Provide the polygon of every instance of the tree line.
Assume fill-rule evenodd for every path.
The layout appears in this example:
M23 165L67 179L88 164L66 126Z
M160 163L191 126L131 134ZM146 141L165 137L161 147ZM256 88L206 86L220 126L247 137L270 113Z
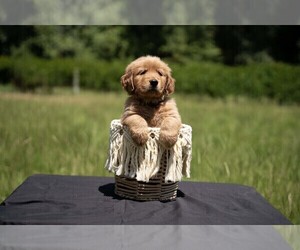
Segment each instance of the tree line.
M0 26L0 55L16 57L25 56L32 56L45 59L72 58L95 59L109 61L117 59L132 58L147 54L155 55L181 63L191 60L202 62L216 62L228 65L240 65L258 62L266 62L277 61L292 64L300 64L300 26L154 26L141 26L133 25L131 26Z

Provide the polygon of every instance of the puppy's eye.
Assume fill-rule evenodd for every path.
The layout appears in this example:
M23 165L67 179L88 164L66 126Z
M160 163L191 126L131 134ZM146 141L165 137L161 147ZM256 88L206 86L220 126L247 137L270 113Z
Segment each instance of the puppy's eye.
M143 75L148 71L146 70L142 70L138 72L138 75Z
M161 71L157 71L160 76L163 76L164 75Z

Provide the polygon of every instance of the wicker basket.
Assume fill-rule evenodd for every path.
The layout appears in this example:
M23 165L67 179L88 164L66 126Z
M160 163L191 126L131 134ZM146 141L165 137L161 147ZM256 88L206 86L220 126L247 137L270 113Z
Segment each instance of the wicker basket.
M178 139L174 147L170 149L163 149L159 142L159 128L149 128L149 138L144 148L139 147L134 144L127 128L122 126L119 120L113 120L111 124L110 133L110 150L108 159L106 163L106 168L115 174L115 193L120 196L126 198L145 201L149 200L159 200L163 201L176 199L178 186L178 183L183 175L189 177L191 156L191 127L187 125L182 125ZM152 150L149 155L150 147ZM146 154L149 158L145 157Z
M169 181L165 183L165 177L167 164L167 150L163 156L160 165L160 169L158 173L147 182L138 181L134 178L129 178L125 176L119 176L115 175L115 193L120 196L131 199L138 200L168 200L172 200L176 199L178 186L178 181L174 182Z

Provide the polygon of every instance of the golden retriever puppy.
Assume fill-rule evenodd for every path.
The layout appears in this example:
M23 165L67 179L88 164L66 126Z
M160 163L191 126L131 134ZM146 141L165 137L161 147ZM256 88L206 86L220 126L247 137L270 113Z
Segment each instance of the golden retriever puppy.
M148 127L159 127L160 131L159 140L165 148L170 148L176 143L181 125L181 119L177 109L175 101L168 96L174 92L175 82L171 75L171 69L160 58L152 56L145 56L137 59L129 64L126 69L124 74L121 78L121 82L124 89L128 92L129 96L125 104L125 109L121 121L123 125L128 127L131 134L132 138L137 145L141 146L145 144L149 137L148 131Z

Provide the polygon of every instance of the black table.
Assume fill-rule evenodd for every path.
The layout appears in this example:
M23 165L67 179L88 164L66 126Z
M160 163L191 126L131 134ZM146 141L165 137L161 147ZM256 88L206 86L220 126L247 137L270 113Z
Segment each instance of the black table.
M168 225L288 225L292 223L273 207L258 193L253 188L245 186L232 184L187 182L180 182L176 201L165 202L155 201L141 202L121 198L114 194L114 178L104 177L62 176L52 175L33 175L25 180L0 206L0 224L53 225Z
M132 250L149 249L180 250L184 249L193 250L273 250L293 250L273 226L237 225L132 225L81 225L77 226L71 225L28 225L24 226L16 225L13 226L7 225L5 226L0 226L0 249L53 250L78 249L93 249L97 250L102 249L127 249ZM287 233L291 230L287 228ZM291 227L289 226L279 226L282 227Z

